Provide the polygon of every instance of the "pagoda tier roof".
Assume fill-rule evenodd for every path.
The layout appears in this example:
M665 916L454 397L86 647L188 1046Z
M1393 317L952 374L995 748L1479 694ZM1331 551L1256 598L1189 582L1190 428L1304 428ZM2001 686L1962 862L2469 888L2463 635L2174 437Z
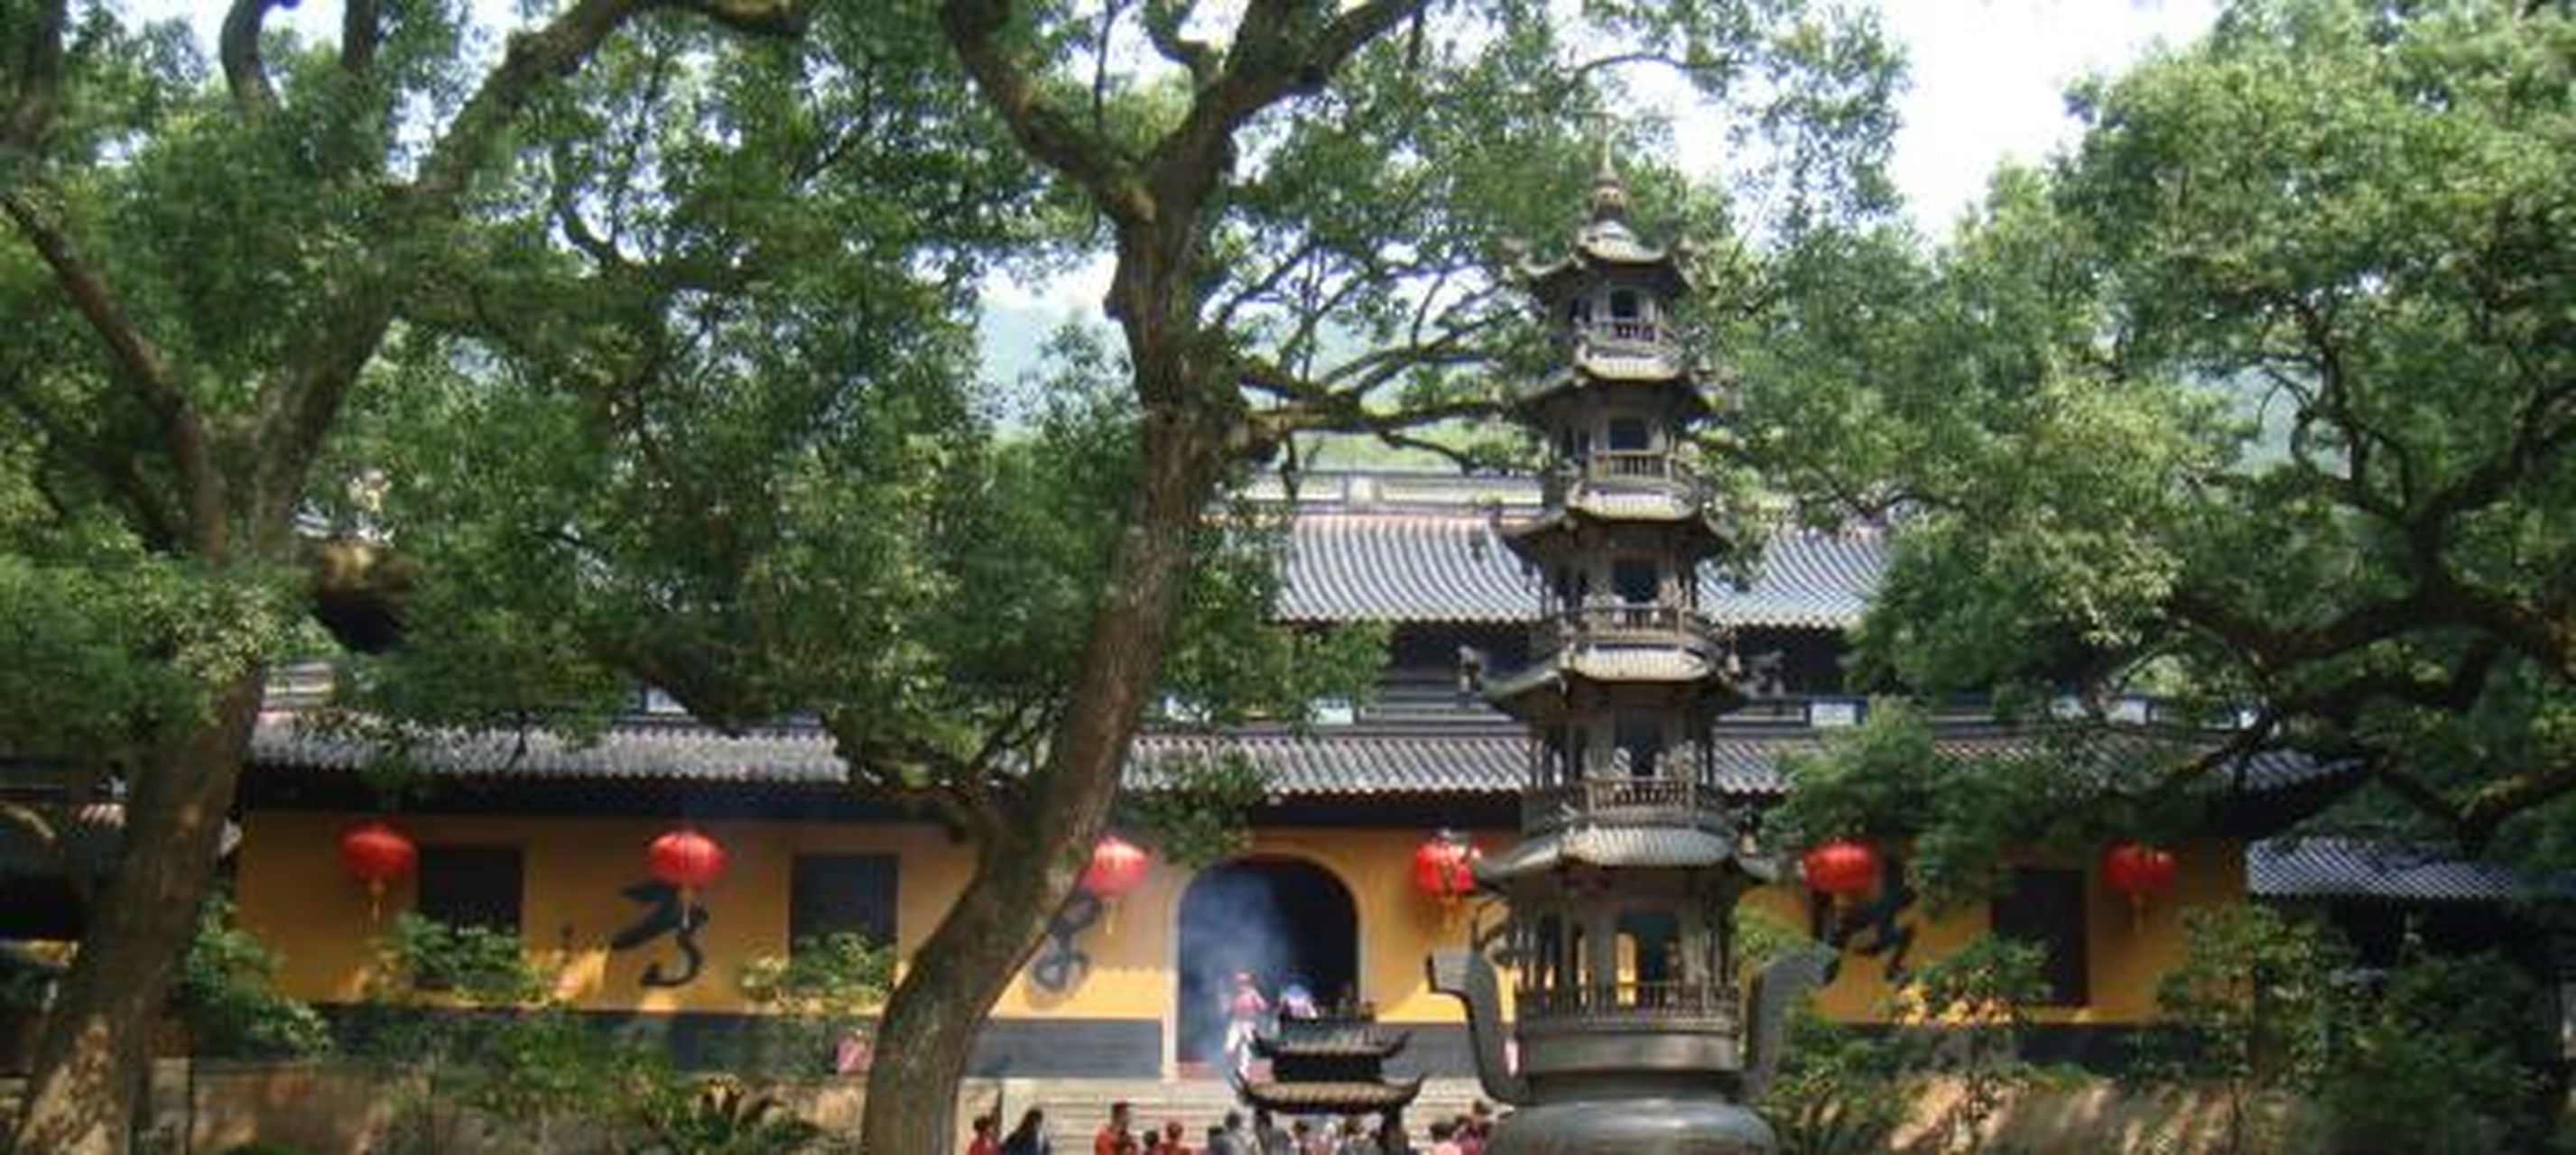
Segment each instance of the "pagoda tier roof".
M1500 883L1578 865L1612 868L1706 868L1735 860L1737 848L1734 838L1706 829L1682 825L1617 825L1580 826L1527 838L1506 850L1478 861L1474 869L1480 882Z
M1237 1080L1237 1091L1247 1103L1276 1112L1295 1114L1327 1113L1336 1114L1371 1114L1399 1110L1413 1102L1421 1091L1423 1081L1420 1077L1379 1083L1356 1081L1281 1082L1266 1080Z
M1519 389L1508 400L1524 417L1536 420L1548 407L1590 392L1622 389L1649 390L1659 394L1685 418L1699 418L1716 410L1717 405L1677 355L1595 352L1580 353L1568 366L1557 369L1535 383Z
M1647 644L1631 645L1577 644L1533 660L1531 664L1487 684L1486 698L1498 708L1524 718L1552 713L1549 705L1581 683L1603 686L1666 686L1676 692L1724 701L1739 698L1716 647Z
M1589 548L1578 540L1586 529L1624 529L1651 530L1668 536L1658 539L1697 559L1721 555L1734 535L1689 494L1669 489L1621 489L1579 484L1570 489L1562 507L1502 528L1504 542L1519 556L1538 562L1565 557L1564 551Z

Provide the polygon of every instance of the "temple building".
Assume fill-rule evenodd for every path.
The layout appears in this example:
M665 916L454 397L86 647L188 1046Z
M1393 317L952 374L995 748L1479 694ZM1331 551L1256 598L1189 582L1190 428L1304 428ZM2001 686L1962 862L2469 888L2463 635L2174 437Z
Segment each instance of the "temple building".
M1532 270L1529 285L1565 333L1566 371L1526 395L1526 416L1546 432L1555 466L1538 478L1381 470L1258 479L1246 496L1288 514L1280 619L1300 624L1377 623L1390 631L1390 657L1376 694L1358 703L1321 703L1303 725L1149 726L1131 760L1141 782L1159 759L1221 751L1247 757L1266 777L1246 853L1195 871L1147 855L1115 863L1118 885L1064 916L993 1012L974 1065L980 1076L1220 1081L1228 983L1248 972L1273 1000L1293 985L1335 1012L1262 1041L1272 1067L1251 1089L1280 1102L1375 1084L1397 1108L1422 1077L1469 1077L1472 1051L1460 1006L1431 988L1425 957L1465 947L1476 921L1415 869L1423 854L1463 843L1482 855L1481 876L1522 911L1524 1023L1697 1008L1708 1061L1735 1061L1725 911L1739 904L1796 929L1815 925L1819 901L1796 879L1709 874L1742 850L1740 823L1782 795L1784 758L1817 748L1870 709L1845 683L1841 657L1887 562L1884 531L1773 528L1741 581L1722 565L1744 529L1711 519L1682 440L1708 406L1680 358L1667 312L1687 278L1620 225L1625 193L1605 182L1570 261ZM231 873L241 921L277 951L286 993L331 1005L365 998L382 931L403 911L515 933L570 1003L629 1029L662 1036L683 1061L705 1055L755 1013L737 981L746 967L811 937L853 931L910 953L963 886L973 853L933 824L854 792L826 733L792 723L727 737L640 692L632 714L581 745L544 732L451 734L403 754L414 776L397 809L376 788L380 750L310 721L319 695L288 680L270 696L240 793ZM1840 967L1818 1005L1847 1022L1888 1016L1891 974L1993 933L2042 947L2053 992L2039 1035L2055 1058L2109 1057L2154 1011L2155 984L2181 957L2183 911L2248 901L2247 849L2341 794L2351 775L2291 753L2261 753L2224 768L2207 829L2175 846L2171 884L2143 906L2112 890L2094 859L2026 859L2009 896L1934 919L1893 886L1847 916ZM0 938L68 938L79 922L73 891L0 847ZM692 894L706 918L667 920L646 848L678 830L721 846L727 866ZM1993 720L1985 703L1953 702L1934 714L1947 756L2057 759L2059 751ZM344 869L342 837L381 818L417 847L417 863L372 892ZM1525 1062L1582 1064L1581 1048L1530 1037ZM2166 728L2153 703L2131 702L2118 715L2141 732Z
M1227 976L1255 969L1271 992L1295 978L1327 1003L1348 997L1411 1037L1390 1073L1467 1075L1471 1064L1459 1009L1427 986L1422 959L1465 942L1469 920L1416 885L1415 852L1445 831L1463 832L1491 861L1513 859L1533 756L1522 724L1460 688L1459 651L1476 650L1499 678L1550 657L1528 628L1542 589L1498 527L1537 517L1546 480L1358 472L1302 478L1292 510L1281 615L1295 622L1381 622L1391 630L1391 659L1370 701L1322 706L1308 725L1148 731L1134 761L1224 749L1250 758L1267 775L1248 853L1196 872L1155 859L1098 918L1047 944L994 1010L977 1068L1014 1076L1214 1077ZM907 950L922 940L963 883L972 853L932 825L854 795L825 733L791 725L728 738L640 696L636 712L584 746L541 732L460 735L408 755L419 786L390 820L420 847L418 866L374 904L339 861L342 834L386 813L366 771L379 752L303 722L306 703L280 692L261 725L240 801L241 844L232 861L242 920L279 951L288 992L328 1003L363 997L379 931L400 910L514 930L577 1005L668 1035L685 1058L749 1013L734 978L743 965L813 935L852 929ZM2180 955L2183 908L2246 901L2245 846L2342 789L2337 773L2292 755L2262 755L2232 772L2226 823L2174 849L2181 869L2171 892L2136 916L2088 862L2032 863L2033 884L1995 906L1934 920L1912 910L1886 912L1891 937L1862 936L1820 1003L1830 1014L1861 1021L1885 1014L1885 967L1932 957L2001 926L2044 943L2056 965L2060 1003L2044 1016L2068 1054L2079 1054L2152 1014L2154 981ZM1779 655L1757 702L1717 716L1695 748L1678 735L1626 735L1629 765L1684 766L1690 799L1757 809L1782 793L1781 760L1857 722L1869 705L1845 693L1837 660L1884 563L1878 533L1777 533L1742 586L1711 569L1658 575L1657 589L1731 637L1738 653ZM629 891L646 878L646 844L683 823L723 846L730 866L701 896L712 917L688 945L621 935L650 913ZM1965 703L1936 720L1944 748L1965 755L2049 756ZM1808 925L1812 898L1793 882L1755 888L1743 901L1794 926ZM1623 755L1617 720L1585 725L1590 756L1607 763Z

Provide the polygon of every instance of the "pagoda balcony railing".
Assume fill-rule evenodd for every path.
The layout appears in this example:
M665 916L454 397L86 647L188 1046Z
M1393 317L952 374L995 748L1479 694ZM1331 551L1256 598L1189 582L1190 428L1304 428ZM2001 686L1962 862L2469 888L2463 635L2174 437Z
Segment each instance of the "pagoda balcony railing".
M1694 608L1671 604L1610 601L1569 608L1541 620L1533 629L1532 649L1535 656L1550 655L1578 645L1672 646L1689 649L1714 659L1723 652L1722 632Z
M1542 502L1550 507L1562 505L1577 486L1593 490L1626 492L1659 491L1671 493L1694 505L1706 504L1707 489L1697 471L1678 455L1664 450L1595 450L1578 459L1562 462L1542 476Z
M1706 1031L1734 1032L1739 1028L1742 1010L1741 995L1733 984L1703 981L1613 981L1564 986L1523 987L1515 991L1515 1013L1521 1028L1570 1028L1645 1029L1673 1027Z
M1598 777L1529 788L1522 795L1522 827L1527 834L1540 834L1589 821L1657 825L1691 825L1719 831L1731 830L1725 798L1719 789L1694 779L1647 777ZM1673 751L1667 757L1686 760L1684 751Z
M1658 320L1632 319L1600 319L1576 326L1573 331L1578 356L1588 352L1612 356L1672 356L1678 351L1677 335L1668 324Z

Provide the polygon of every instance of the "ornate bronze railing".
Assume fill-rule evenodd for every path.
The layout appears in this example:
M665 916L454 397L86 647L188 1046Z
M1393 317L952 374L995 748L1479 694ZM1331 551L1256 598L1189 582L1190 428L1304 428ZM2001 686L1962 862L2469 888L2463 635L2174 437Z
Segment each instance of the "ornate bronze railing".
M1525 987L1514 992L1517 1019L1524 1025L1678 1025L1710 1030L1733 1030L1739 1025L1742 1008L1740 994L1732 984L1704 981L1615 981L1556 987Z
M1673 645L1713 655L1722 650L1722 632L1695 609L1666 603L1598 602L1562 611L1537 623L1533 629L1533 651L1544 656L1576 644Z
M1677 454L1660 450L1595 450L1580 459L1562 462L1544 475L1542 501L1549 506L1561 505L1576 487L1615 492L1666 491L1694 504L1705 504L1708 490L1695 470Z
M1690 778L1636 778L1600 777L1526 789L1522 796L1523 829L1532 834L1555 830L1585 820L1611 820L1639 823L1700 826L1716 830L1730 829L1721 791ZM1666 759L1688 760L1694 757L1688 749L1667 751ZM1698 768L1690 765L1686 772L1696 773Z
M1677 338L1671 327L1661 321L1638 319L1602 319L1578 326L1573 330L1578 341L1600 351L1616 354L1642 354L1669 353L1677 346Z

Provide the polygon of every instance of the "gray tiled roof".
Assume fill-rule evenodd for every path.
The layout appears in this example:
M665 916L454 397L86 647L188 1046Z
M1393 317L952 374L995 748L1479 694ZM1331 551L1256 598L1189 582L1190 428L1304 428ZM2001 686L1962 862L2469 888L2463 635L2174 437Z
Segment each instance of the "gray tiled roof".
M1225 733L1152 732L1137 739L1132 782L1150 786L1154 762L1175 755L1240 754L1262 768L1273 797L1428 796L1508 797L1520 788L1527 765L1527 740L1520 728L1497 715L1487 720L1441 724L1321 726L1304 729L1252 728ZM846 778L828 737L813 728L778 728L734 738L680 721L617 725L586 746L545 732L461 734L423 745L408 755L414 770L438 776L605 781L739 783L826 787ZM1720 789L1748 799L1776 795L1784 789L1783 758L1822 747L1822 732L1783 728L1747 732L1720 730L1711 744ZM298 724L290 712L265 715L251 747L255 764L276 769L350 770L364 766L373 751L361 742ZM2046 757L2071 762L2133 756L2145 743L2105 744L2073 757L2024 735L1989 730L1945 736L1939 748L1950 757ZM2244 761L2236 787L2258 793L2314 780L2335 770L2294 752L2274 751Z
M2247 854L2248 890L2257 897L2277 899L2355 899L2392 902L2467 903L2576 898L2576 881L2566 877L2535 877L2503 865L2466 859L2442 848L2412 843L2345 837L2311 836L2271 839L2250 845Z
M1538 613L1540 587L1479 511L1456 507L1304 512L1290 526L1280 617L1292 621L1408 621L1495 623L1528 621ZM1837 630L1856 624L1885 569L1884 537L1874 531L1829 535L1790 530L1780 532L1767 544L1753 580L1740 587L1713 566L1701 575L1702 605L1712 619L1724 625Z
M416 772L443 776L556 777L597 780L726 781L824 785L842 781L847 773L828 736L816 728L781 728L732 737L688 721L620 723L586 745L543 730L450 732L407 749L399 755ZM307 725L294 713L273 711L263 716L252 740L251 757L256 764L285 769L352 769L365 766L386 752L367 742Z

